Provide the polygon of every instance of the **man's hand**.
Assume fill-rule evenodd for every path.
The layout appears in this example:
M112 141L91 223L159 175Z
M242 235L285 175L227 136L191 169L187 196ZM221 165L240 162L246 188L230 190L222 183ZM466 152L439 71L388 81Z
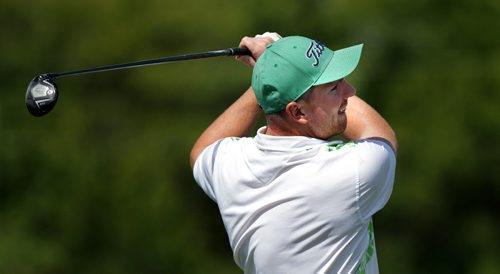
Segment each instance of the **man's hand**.
M282 38L280 35L274 32L267 32L261 35L257 35L254 37L249 37L247 36L243 37L239 45L240 47L244 47L248 48L251 52L253 56L236 56L235 59L248 65L253 68L257 60L262 54L268 45Z

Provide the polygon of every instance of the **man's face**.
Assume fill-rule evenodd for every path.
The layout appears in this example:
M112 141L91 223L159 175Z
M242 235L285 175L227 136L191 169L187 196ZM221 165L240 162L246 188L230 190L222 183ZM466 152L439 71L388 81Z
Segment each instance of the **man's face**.
M346 110L348 97L355 95L356 91L346 80L342 79L337 81L316 86L312 88L304 99L305 101L304 110L308 114L309 128L313 136L312 137L323 139L328 139L336 135L343 133L346 128L347 123Z

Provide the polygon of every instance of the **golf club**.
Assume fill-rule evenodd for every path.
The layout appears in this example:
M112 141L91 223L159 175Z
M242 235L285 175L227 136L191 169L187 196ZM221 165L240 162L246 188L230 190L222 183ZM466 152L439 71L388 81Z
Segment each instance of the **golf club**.
M197 59L220 56L251 55L251 52L246 48L228 48L226 49L177 56L160 58L120 64L92 68L58 73L48 73L37 76L31 81L27 89L25 98L25 102L29 112L34 116L38 117L46 114L52 110L56 103L58 98L58 90L54 80L55 78L65 76L86 74L105 71L109 71L158 64L180 61Z

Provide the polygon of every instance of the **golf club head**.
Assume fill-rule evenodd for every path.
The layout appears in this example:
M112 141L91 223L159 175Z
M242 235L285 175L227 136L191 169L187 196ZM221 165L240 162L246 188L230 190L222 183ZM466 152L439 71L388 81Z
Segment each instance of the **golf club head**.
M31 81L27 89L25 98L25 102L29 112L34 116L38 117L46 114L52 110L55 105L57 101L58 97L57 87L50 76L46 74L44 74L36 77Z

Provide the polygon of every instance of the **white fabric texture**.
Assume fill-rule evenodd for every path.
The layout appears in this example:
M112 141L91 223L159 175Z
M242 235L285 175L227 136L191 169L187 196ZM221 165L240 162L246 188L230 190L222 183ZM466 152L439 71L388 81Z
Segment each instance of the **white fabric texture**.
M227 232L236 264L248 273L354 273L363 263L362 269L367 273L378 273L378 268L374 242L370 235L369 226L373 215L385 205L392 192L396 161L394 151L385 141L370 139L347 143L333 142L298 136L279 137L262 134L265 128L261 128L255 138L225 138L206 148L198 158L194 167L194 177L206 194L217 203ZM366 257L370 247L374 254Z

